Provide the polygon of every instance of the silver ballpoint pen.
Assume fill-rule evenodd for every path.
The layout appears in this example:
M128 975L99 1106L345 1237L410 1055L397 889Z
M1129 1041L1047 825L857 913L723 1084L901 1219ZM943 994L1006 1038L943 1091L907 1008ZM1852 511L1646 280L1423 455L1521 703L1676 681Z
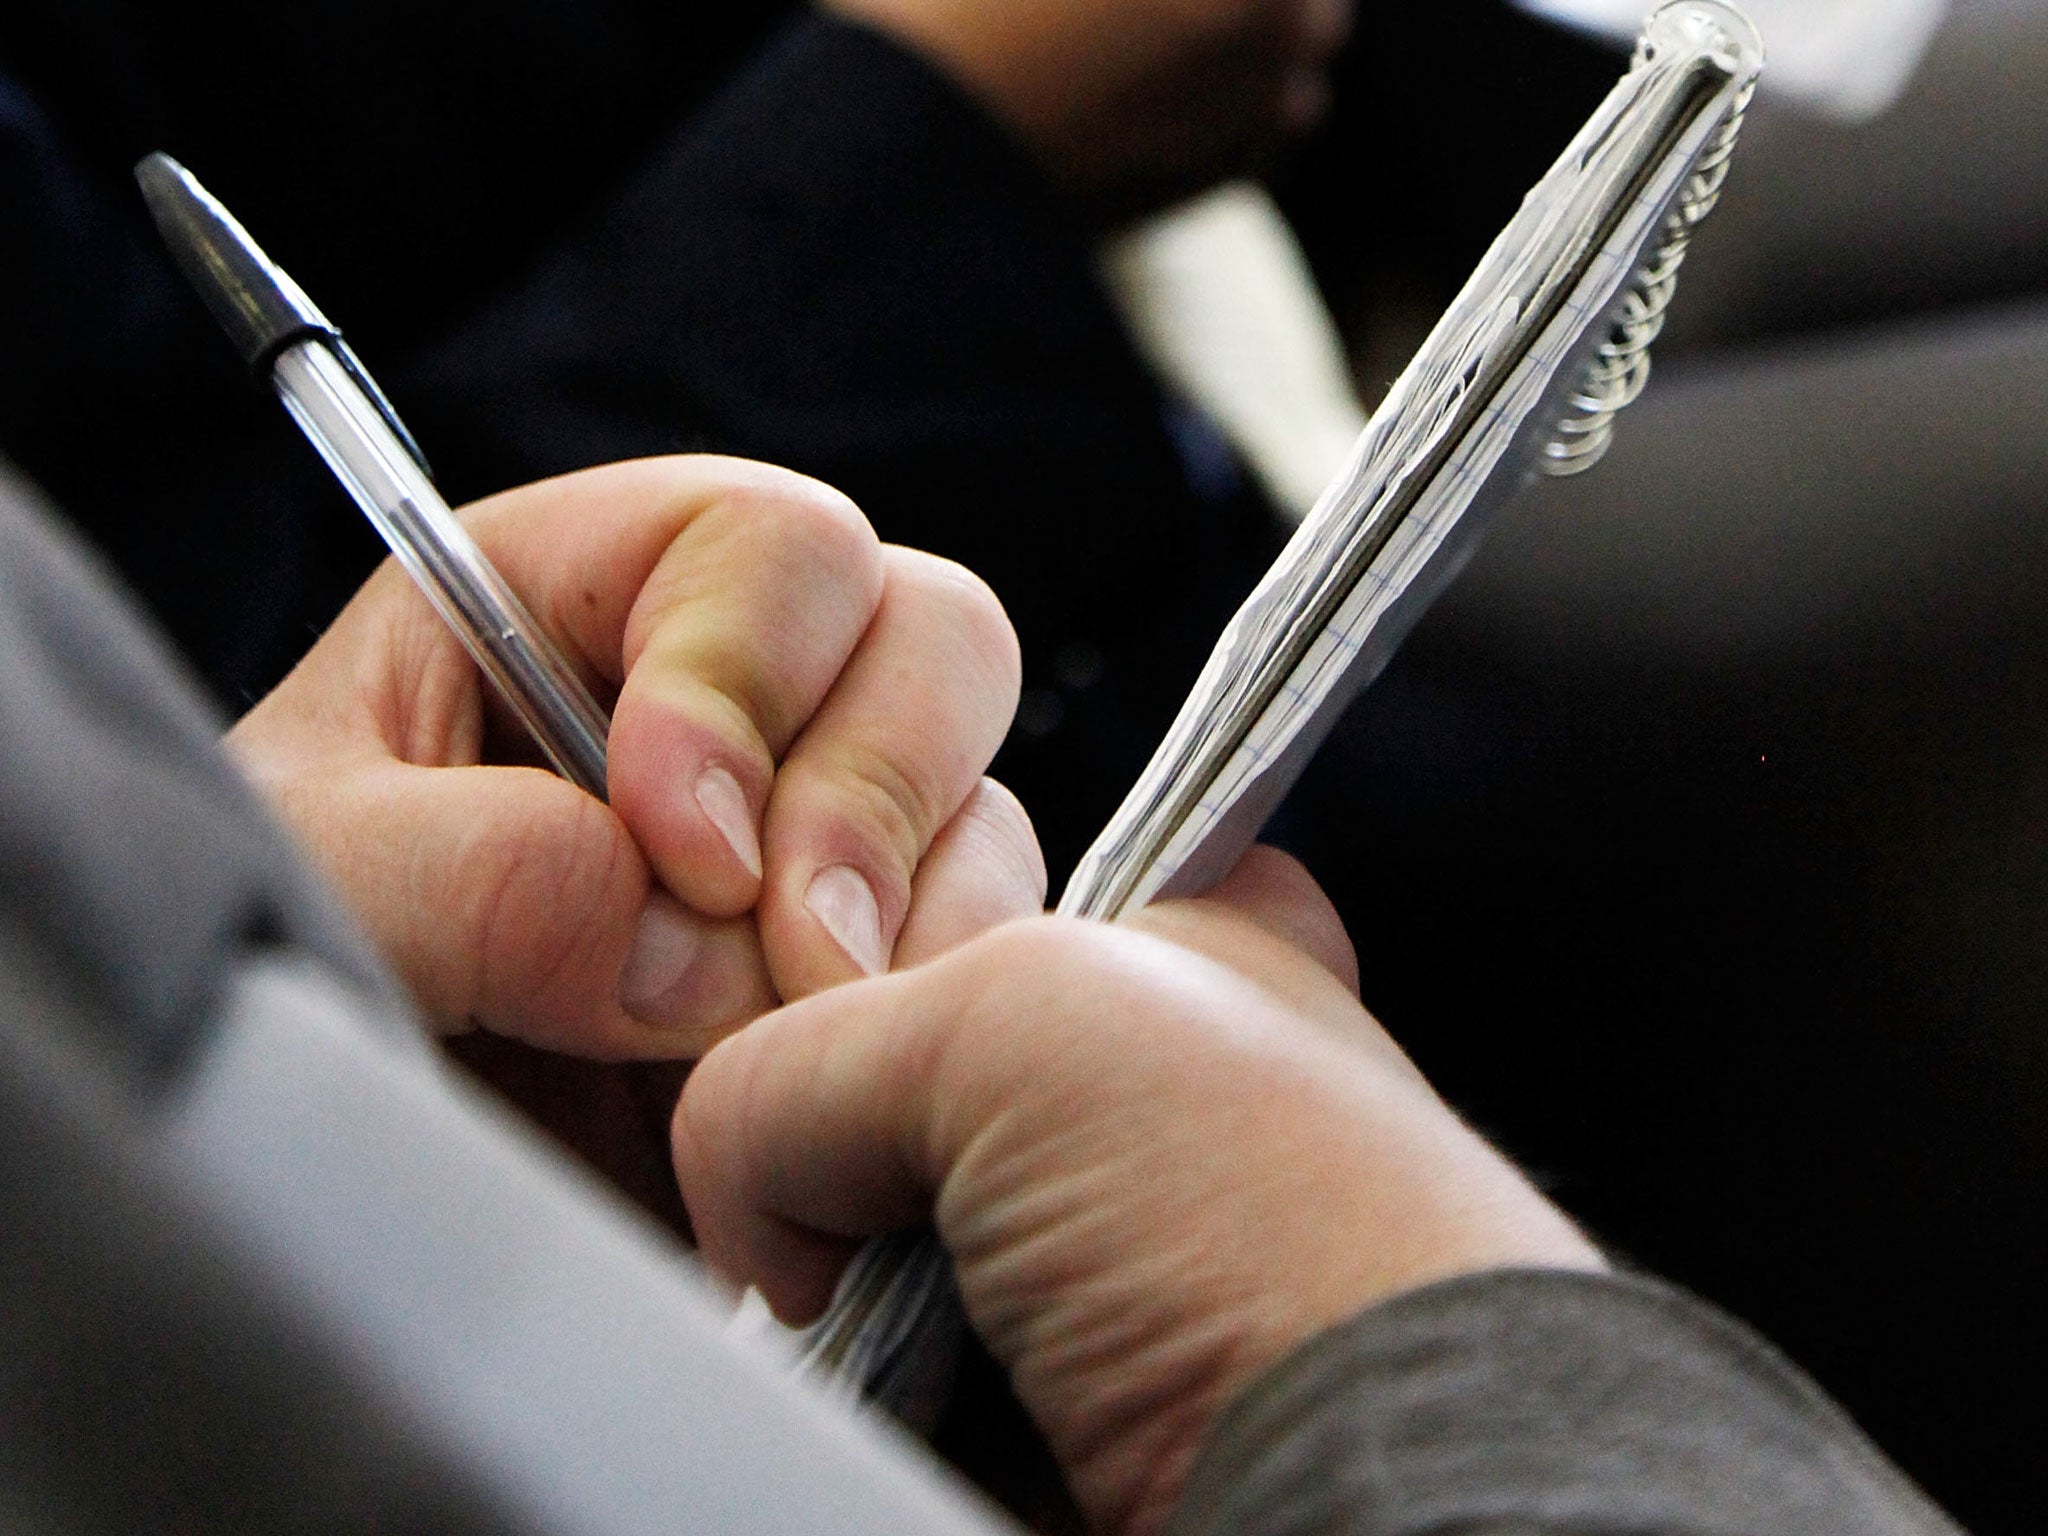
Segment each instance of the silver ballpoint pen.
M136 166L137 183L173 258L259 380L267 381L396 556L563 776L600 799L607 798L607 714L454 515L436 488L418 445L336 328L292 279L268 258L237 220L176 159L154 152ZM809 1358L812 1368L902 1407L908 1389L871 1381L867 1350L856 1360ZM925 1324L948 1306L951 1285L942 1266L932 1271L933 1293L913 1309Z
M259 380L267 381L394 553L564 778L602 800L607 797L607 714L452 512L436 488L418 445L335 327L294 281L268 258L237 220L177 160L157 152L140 161L134 173L150 211L175 261ZM939 1295L916 1309L924 1320L951 1294L942 1269L937 1276ZM824 1362L825 1373L866 1386L854 1361L841 1370Z
M336 328L286 274L270 261L233 216L176 161L160 152L146 157L135 170L143 195L172 256L256 376L267 381L385 541L562 775L599 799L606 798L606 712L452 512L434 485L418 446Z

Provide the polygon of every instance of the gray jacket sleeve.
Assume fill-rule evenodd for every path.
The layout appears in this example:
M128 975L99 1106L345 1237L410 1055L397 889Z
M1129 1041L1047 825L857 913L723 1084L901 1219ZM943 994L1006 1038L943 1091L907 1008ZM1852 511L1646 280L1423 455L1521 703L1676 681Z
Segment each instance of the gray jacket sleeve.
M23 506L0 473L0 1320L0 1531L414 1532L600 1536L701 1531L706 1536L998 1536L996 1520L916 1447L793 1380L780 1359L727 1335L725 1312L687 1255L440 1062L367 947L226 763L193 687L70 542Z
M1457 1533L1461 1536L1755 1536L1956 1536L1957 1528L1875 1449L1816 1385L1749 1329L1675 1289L1643 1278L1525 1270L1462 1278L1397 1298L1319 1336L1264 1376L1224 1414L1184 1493L1173 1536L1290 1536L1294 1533Z

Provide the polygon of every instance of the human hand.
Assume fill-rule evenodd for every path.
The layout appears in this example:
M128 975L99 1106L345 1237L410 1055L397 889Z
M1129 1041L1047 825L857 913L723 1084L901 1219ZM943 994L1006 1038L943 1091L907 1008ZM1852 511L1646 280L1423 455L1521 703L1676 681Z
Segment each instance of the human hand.
M904 0L820 0L826 9L874 27L924 55L1008 126L1061 186L1116 213L1137 213L1258 167L1282 141L1314 124L1328 104L1327 63L1350 30L1353 0Z
M1352 953L1333 912L1298 864L1258 849L1208 901L1163 904L1117 927L1042 919L1008 925L920 969L830 993L765 1018L698 1064L676 1114L675 1162L704 1256L726 1275L757 1285L785 1321L807 1321L824 1305L853 1240L932 1219L952 1255L969 1316L1045 1433L1094 1528L1146 1534L1162 1529L1211 1420L1253 1377L1313 1334L1399 1292L1452 1275L1500 1267L1601 1267L1594 1247L1448 1109L1356 1001Z
M512 491L466 509L463 522L584 675L617 698L609 747L609 808L538 767L462 648L395 563L380 568L295 672L230 732L231 750L342 892L437 1026L454 1032L474 1023L552 1050L605 1059L687 1058L773 1004L937 949L1042 903L1044 871L1022 809L980 774L1006 731L1019 686L1015 641L993 596L957 565L880 544L853 504L816 481L742 461L690 457L616 465Z

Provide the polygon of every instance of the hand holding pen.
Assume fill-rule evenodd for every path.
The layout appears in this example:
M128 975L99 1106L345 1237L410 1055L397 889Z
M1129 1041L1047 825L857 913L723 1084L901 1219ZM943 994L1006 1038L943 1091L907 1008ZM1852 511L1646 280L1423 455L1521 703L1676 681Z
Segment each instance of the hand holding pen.
M726 459L653 460L565 477L449 513L333 329L177 167L153 160L143 179L174 246L258 370L331 395L293 408L347 443L350 490L383 499L379 525L428 542L405 549L411 573L478 568L484 582L428 603L395 565L379 570L295 672L234 729L231 746L345 896L440 1028L484 1027L557 1050L610 1059L691 1057L774 1002L937 951L989 922L1040 908L1043 876L1023 813L981 774L1007 727L1018 685L1014 639L986 587L946 561L882 545L846 498L798 475ZM603 711L574 692L616 695L606 763L611 804L533 767L513 720L525 720L557 763L576 764L575 722L588 719L603 747ZM522 693L510 710L470 659L511 634L523 650L491 677Z
M379 571L289 678L235 727L229 745L335 882L440 1028L484 1027L568 1054L608 1058L691 1058L774 1003L964 938L956 924L1038 910L1028 826L1007 795L978 776L1007 719L1014 666L988 602L950 566L878 545L849 504L802 478L734 461L690 459L615 465L479 502L462 520L578 671L617 697L610 742L611 808L550 773L513 764L532 758L469 658L395 565ZM992 842L1014 855L1004 864L948 855ZM856 878L879 892L872 912L844 889Z

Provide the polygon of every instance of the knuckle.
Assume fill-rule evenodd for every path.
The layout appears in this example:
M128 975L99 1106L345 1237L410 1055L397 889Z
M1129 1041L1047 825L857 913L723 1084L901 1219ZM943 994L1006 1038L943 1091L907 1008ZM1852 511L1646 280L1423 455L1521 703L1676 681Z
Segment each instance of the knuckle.
M926 765L901 760L887 752L852 744L844 753L835 773L835 796L840 802L842 815L874 850L886 856L891 879L901 881L901 891L907 893L910 875L939 826L942 788L935 773Z
M1021 654L1018 640L1001 599L983 578L955 561L923 552L892 548L898 574L906 587L943 613L946 626L957 635L969 655L990 673L992 681L1015 688L1021 676Z
M985 1094L993 1077L996 1100L1014 1102L1014 1096L1004 1085L1033 1079L1032 1061L1057 1060L1084 1047L1090 1030L1101 1028L1104 1010L1072 1005L1075 997L1093 994L1117 998L1115 959L1104 939L1105 925L1041 915L1019 918L995 928L938 963L961 968L955 1004L944 1012L919 1064L937 1102L954 1106L970 1105ZM1106 1016L1123 1017L1128 1010L1113 1006Z
M778 546L795 552L807 562L844 575L867 575L872 584L879 585L881 544L869 521L849 496L819 480L771 466L751 466L756 471L729 488L722 499L745 521L771 533Z
M1067 924L1057 919L1036 919L1013 923L994 930L981 941L985 972L994 977L1058 975L1071 966L1073 957L1069 950L1072 942Z

